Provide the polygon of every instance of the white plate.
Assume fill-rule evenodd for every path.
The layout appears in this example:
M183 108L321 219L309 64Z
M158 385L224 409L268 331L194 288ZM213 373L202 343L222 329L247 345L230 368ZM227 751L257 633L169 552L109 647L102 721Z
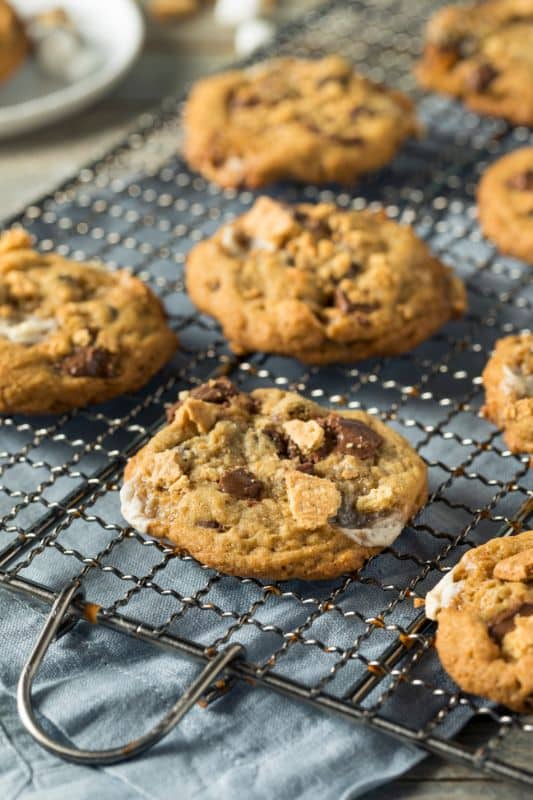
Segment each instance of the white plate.
M23 18L40 11L61 7L67 12L82 35L101 55L95 70L75 83L68 84L46 76L39 70L32 58L0 87L0 138L6 137L36 129L65 117L88 105L108 91L125 75L138 55L144 38L144 24L142 16L134 0L12 0L13 5Z

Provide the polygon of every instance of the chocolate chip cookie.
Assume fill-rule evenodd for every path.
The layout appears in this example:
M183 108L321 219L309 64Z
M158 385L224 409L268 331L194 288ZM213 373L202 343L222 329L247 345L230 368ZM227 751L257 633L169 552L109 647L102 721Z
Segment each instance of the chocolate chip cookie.
M125 271L109 272L101 265L70 261L55 253L42 254L32 249L30 237L21 229L14 229L0 236L0 412L32 414L58 412L103 401L140 387L169 359L177 345L176 337L168 327L164 311L159 301L143 283Z
M183 394L169 412L169 423L127 464L121 498L123 516L140 532L171 541L178 551L189 553L207 565L227 573L273 579L325 579L358 569L367 559L395 540L413 513L427 500L427 466L400 435L363 411L330 411L295 393L260 388L248 394L240 391L226 378L218 378Z
M479 184L477 193L479 221L486 236L494 242L502 252L523 260L533 266L533 146L516 150L499 159L486 170Z
M505 439L512 452L523 452L533 454L533 333L524 333L520 335L506 337L498 341L493 354L487 364L483 373L483 378L486 394L485 415L504 432Z
M244 70L235 70L202 80L194 87L185 111L185 153L190 165L215 182L226 187L258 187L280 179L319 183L329 181L352 183L363 173L374 170L391 161L404 140L417 132L418 128L411 101L401 93L376 84L356 73L350 63L336 55L318 60L286 58L269 61Z
M428 337L448 320L464 313L466 303L464 286L451 270L440 263L409 227L398 225L383 214L342 210L330 204L289 206L262 196L251 209L234 222L224 226L211 238L197 245L189 254L186 277L189 294L199 309L219 319L232 348L238 353L260 350L293 356L307 363L352 362L370 357L397 354L407 351Z
M417 78L424 87L461 98L469 108L480 113L504 117L516 124L533 125L533 0L489 0L472 4L445 7L437 12L428 24L424 54L416 69Z
M0 83L7 79L20 66L27 56L29 52L29 44L24 27L18 16L10 4L4 0L0 0Z
M436 647L443 666L460 687L469 692L486 697L520 712L533 712L533 530L518 535L495 539L466 553L457 564L427 595L425 603L427 617L438 621Z

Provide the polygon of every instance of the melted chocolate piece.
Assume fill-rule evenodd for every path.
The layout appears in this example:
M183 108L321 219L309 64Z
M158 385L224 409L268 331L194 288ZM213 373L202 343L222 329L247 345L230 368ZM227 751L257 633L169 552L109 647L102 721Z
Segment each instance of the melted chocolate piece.
M513 176L506 181L506 187L520 191L533 191L533 169L528 169L525 171Z
M72 354L64 358L58 365L58 369L62 374L74 377L111 378L116 374L116 356L107 349L102 347L85 346L77 348Z
M237 499L259 499L262 493L264 486L263 482L259 480L250 472L243 468L237 468L223 474L219 482L220 488L222 492L229 494Z
M371 516L362 514L354 507L353 500L349 500L347 497L343 497L339 508L336 515L328 520L330 524L340 527L357 530L368 527L373 521ZM379 515L373 515L375 518Z
M216 530L221 530L223 527L218 521L214 520L200 520L195 523L199 527Z
M172 422L178 409L183 405L183 400L179 400L173 404L166 409L166 418L168 423Z
M344 313L348 314L349 313L359 312L363 314L367 314L377 309L379 305L375 303L370 303L352 302L344 291L340 287L336 287L334 298L336 307L340 309Z
M372 458L384 442L382 437L365 423L331 414L327 417L326 422L327 426L334 432L336 439L335 449L341 453L355 455L362 459Z
M203 384L190 392L190 396L194 398L205 402L217 404L225 404L230 398L239 394L238 390L234 385L227 377L223 376L208 383Z
M488 632L490 637L496 644L500 645L505 635L513 630L515 626L515 621L517 616L523 616L527 617L533 615L533 603L525 602L499 614L488 623Z
M295 467L296 470L304 473L310 475L315 475L314 469L314 465L311 461L307 461L300 464Z
M490 63L483 63L476 66L468 76L468 87L473 91L479 93L483 93L492 83L499 73Z
M288 447L288 441L286 436L280 431L273 427L265 427L262 432L272 441L276 449L279 458L284 459L289 458Z

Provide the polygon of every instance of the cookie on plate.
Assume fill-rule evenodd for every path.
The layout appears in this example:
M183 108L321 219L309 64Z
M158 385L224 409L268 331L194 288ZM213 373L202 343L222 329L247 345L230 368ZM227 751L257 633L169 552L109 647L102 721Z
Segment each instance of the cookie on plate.
M20 66L27 56L29 52L29 43L22 23L11 5L4 0L0 0L0 84L9 77Z
M335 55L319 60L285 58L268 61L247 69L231 71L201 80L193 89L185 110L185 154L191 166L215 182L226 187L257 187L281 179L320 183L330 181L352 183L363 173L374 170L391 161L405 139L418 132L418 127L411 101L401 93L373 83L356 72L348 61Z
M444 668L463 690L489 698L519 712L533 712L533 530L518 535L495 539L466 553L457 564L427 595L425 601L426 616L438 622L436 648Z
M384 214L342 210L331 204L289 206L262 196L251 210L195 247L188 257L186 278L189 294L197 306L220 321L234 351L240 353L258 350L293 356L307 363L352 362L374 356L392 355L407 351L428 337L451 318L463 314L466 303L464 286L451 270L440 263L410 228L391 221Z
M416 69L417 78L424 87L461 98L469 108L479 113L504 117L516 124L533 125L533 0L490 0L484 2L446 7L436 12L428 24L424 54Z
M477 196L479 221L486 236L494 242L502 252L523 260L533 266L533 146L516 150L494 162L484 173L478 187Z
M104 401L122 393L138 389L170 358L177 345L176 335L169 329L161 303L148 287L125 271L110 272L100 264L74 262L54 253L44 255L32 249L30 237L23 230L14 229L0 236L0 413L51 413Z
M249 394L240 391L226 378L219 378L180 395L180 401L169 410L169 424L129 461L121 494L122 514L137 531L168 540L209 566L231 574L273 579L328 579L357 569L370 557L395 540L407 522L427 499L427 470L423 462L403 437L363 411L330 411L297 394L273 389L257 389Z
M517 453L524 452L533 454L533 333L526 333L519 335L506 337L498 341L493 354L489 360L483 373L483 378L486 394L486 403L483 410L486 416L503 431L505 439L511 451Z

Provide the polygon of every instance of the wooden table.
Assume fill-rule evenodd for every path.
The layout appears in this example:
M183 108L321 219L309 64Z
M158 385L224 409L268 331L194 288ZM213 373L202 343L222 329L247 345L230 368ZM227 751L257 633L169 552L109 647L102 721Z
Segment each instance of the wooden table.
M234 57L231 32L215 27L205 18L184 22L170 28L150 24L144 53L128 77L116 91L93 107L77 116L41 131L0 144L0 174L2 178L2 191L0 195L0 218L6 218L58 184L123 136L139 114L155 106L160 98L177 92L194 77L228 62ZM402 778L366 795L376 800L443 800L455 798L522 800L533 793L508 782L490 779L473 770L445 762L436 757L429 757ZM285 19L318 4L321 0L290 0L280 17ZM523 754L526 764L531 738L509 735L506 739L506 747ZM472 722L461 735L465 742L476 742L483 731L482 723Z

